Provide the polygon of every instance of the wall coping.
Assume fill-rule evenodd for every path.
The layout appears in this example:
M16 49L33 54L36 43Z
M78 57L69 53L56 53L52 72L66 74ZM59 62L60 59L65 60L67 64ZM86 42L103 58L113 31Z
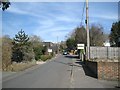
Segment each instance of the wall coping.
M119 60L115 60L105 59L92 59L94 60L89 60L87 61L98 62L120 62Z

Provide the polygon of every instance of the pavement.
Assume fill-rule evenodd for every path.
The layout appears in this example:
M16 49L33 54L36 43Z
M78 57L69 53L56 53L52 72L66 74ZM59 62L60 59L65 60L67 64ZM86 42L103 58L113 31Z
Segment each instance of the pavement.
M68 56L58 55L57 57L47 62L42 65L37 65L22 72L12 74L8 76L6 76L7 78L6 80L5 75L3 79L2 86L4 88L114 88L116 87L118 83L117 81L113 81L99 80L98 79L94 77L93 73L91 73L89 69L85 66L83 62L82 62L74 56Z
M112 81L102 80L98 80L94 74L93 76L93 74L84 64L84 63L78 60L77 59L75 63L74 61L73 75L73 81L74 87L72 88L116 88L114 87L118 85L118 82L116 81Z

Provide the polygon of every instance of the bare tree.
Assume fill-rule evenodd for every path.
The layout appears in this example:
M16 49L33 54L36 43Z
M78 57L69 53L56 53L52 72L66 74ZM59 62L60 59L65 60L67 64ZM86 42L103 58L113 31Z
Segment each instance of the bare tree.
M87 45L87 35L86 37L87 33L86 30L84 26L80 26L82 27L77 27L70 35L68 39L66 41L67 46L70 48L76 48L76 45L81 43ZM90 45L93 46L102 46L105 41L105 36L103 32L103 27L100 25L92 25L90 28Z
M103 31L103 27L100 25L92 25L90 29L90 45L93 46L103 46L103 44L105 40L104 34Z
M76 44L81 43L82 43L86 45L87 41L86 43L87 39L86 38L86 31L84 27L84 26L80 27L79 29L79 27L75 29L75 38Z
M31 40L29 40L31 43L33 47L37 47L41 45L42 45L43 40L38 36L37 35L33 35L28 38Z

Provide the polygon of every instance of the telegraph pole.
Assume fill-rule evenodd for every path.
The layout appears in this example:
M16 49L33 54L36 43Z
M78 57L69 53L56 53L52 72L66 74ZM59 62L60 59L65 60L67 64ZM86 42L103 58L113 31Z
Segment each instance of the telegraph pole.
M58 35L57 37L57 54L59 54L59 50L58 39Z
M90 58L90 44L89 31L89 23L88 10L88 0L86 0L86 25L87 37L87 60L91 59Z

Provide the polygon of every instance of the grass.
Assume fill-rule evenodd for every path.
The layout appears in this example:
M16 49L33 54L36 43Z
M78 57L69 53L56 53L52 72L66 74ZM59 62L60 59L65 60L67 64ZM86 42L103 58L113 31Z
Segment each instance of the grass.
M2 71L11 71L15 72L22 71L35 65L36 65L36 61L31 61L33 62L25 62L27 63L24 62L20 63L16 63L14 62ZM41 55L41 57L40 61L46 61L52 58L54 56L50 55Z
M5 71L12 71L16 72L25 70L26 69L31 67L32 66L36 65L36 62L29 62L25 63L13 63L7 67Z

